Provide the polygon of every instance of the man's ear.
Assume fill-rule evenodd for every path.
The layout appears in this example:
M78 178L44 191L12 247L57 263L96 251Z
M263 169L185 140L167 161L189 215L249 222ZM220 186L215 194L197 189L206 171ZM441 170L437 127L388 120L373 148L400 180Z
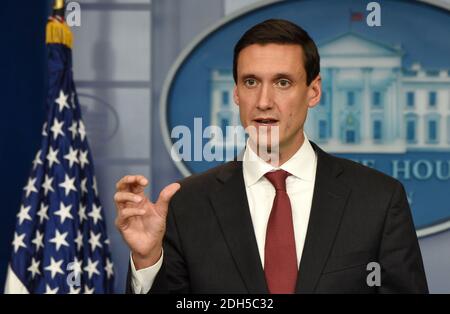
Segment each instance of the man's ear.
M311 82L309 87L308 88L308 107L312 108L313 107L317 105L320 101L322 94L321 78L320 73L319 73L315 79Z
M239 97L237 91L237 87L235 84L233 91L233 97L235 104L239 106Z

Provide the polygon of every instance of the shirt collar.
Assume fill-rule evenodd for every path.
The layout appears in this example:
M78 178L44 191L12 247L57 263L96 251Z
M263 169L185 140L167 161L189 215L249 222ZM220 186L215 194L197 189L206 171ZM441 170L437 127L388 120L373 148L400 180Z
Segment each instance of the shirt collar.
M278 168L275 167L267 163L254 152L247 143L243 158L243 172L246 186L251 186L261 179L266 173L275 170L282 169L288 172L292 175L302 180L311 181L314 179L314 174L316 159L317 158L314 150L305 133L304 134L304 141L302 145L291 158Z

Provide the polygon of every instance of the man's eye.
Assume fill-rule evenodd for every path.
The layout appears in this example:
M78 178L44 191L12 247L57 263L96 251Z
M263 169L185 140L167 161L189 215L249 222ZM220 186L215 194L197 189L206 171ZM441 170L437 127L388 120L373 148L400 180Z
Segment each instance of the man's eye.
M290 86L291 84L292 83L288 80L286 79L282 79L278 81L277 81L276 85L279 87L284 88L286 88Z
M256 86L257 83L255 79L246 79L244 82L245 86L249 87L253 87Z

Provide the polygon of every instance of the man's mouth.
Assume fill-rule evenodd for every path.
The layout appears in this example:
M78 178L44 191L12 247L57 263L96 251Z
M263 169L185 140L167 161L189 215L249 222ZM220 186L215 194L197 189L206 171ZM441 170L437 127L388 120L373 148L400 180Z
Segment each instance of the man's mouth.
M278 121L277 119L269 118L258 118L253 120L259 125L263 125L261 126L267 125L265 126L275 125L279 122Z

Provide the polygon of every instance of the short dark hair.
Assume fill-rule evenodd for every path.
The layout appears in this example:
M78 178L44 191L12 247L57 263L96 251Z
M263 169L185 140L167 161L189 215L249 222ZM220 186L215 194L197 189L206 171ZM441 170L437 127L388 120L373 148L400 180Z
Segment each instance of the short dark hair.
M307 77L306 78L306 84L309 86L312 81L316 78L320 71L320 57L316 45L306 31L299 26L289 21L280 19L269 19L254 26L245 32L236 44L234 48L233 65L233 77L236 84L237 82L237 66L239 54L244 48L254 44L259 44L263 45L272 43L283 44L291 44L300 45L302 48L304 56L304 65Z

